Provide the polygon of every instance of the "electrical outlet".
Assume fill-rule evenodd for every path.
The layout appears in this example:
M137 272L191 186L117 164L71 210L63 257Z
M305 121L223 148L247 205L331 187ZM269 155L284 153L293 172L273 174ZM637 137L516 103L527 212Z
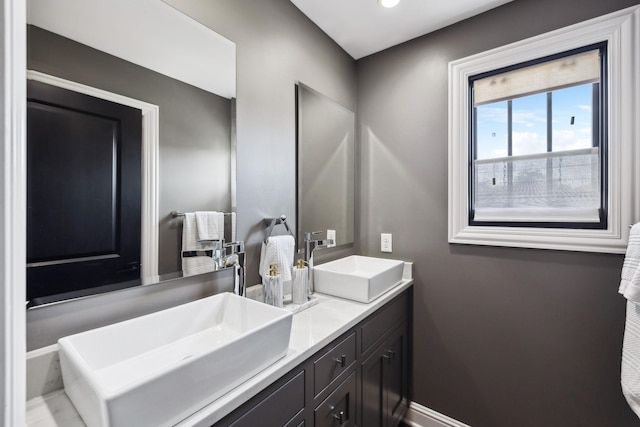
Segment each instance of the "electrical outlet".
M326 233L327 239L332 239L333 241L333 243L326 246L329 247L335 247L336 245L336 230L327 230L327 235Z
M381 252L386 252L391 253L392 251L392 234L390 233L381 233Z

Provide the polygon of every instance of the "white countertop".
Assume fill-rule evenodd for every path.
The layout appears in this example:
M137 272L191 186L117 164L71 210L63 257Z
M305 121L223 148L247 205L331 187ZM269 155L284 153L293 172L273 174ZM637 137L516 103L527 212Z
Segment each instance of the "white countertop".
M234 410L338 337L384 305L412 285L413 280L404 280L397 286L369 304L360 303L315 293L319 300L318 304L294 315L288 352L286 356L261 372L176 425L183 427L190 426L209 426L220 420ZM82 427L84 424L63 389L32 399L27 402L27 425L31 427Z

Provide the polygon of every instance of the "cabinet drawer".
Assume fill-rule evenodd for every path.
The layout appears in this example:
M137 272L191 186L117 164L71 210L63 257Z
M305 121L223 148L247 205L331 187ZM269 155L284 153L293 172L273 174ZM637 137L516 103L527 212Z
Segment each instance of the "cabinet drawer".
M398 322L406 316L408 308L408 295L406 291L399 297L362 326L362 346L361 351L363 354L368 350L379 340Z
M280 427L284 425L303 409L305 405L304 394L304 371L302 371L293 378L276 390L246 413L240 418L230 425L234 427L253 427L257 426L266 427L271 426L276 427Z
M343 372L346 371L355 360L356 356L356 334L354 332L324 354L314 362L314 395L318 395L321 392L336 378Z
M356 373L354 372L315 409L314 418L315 420L314 427L348 427L355 426L356 408Z

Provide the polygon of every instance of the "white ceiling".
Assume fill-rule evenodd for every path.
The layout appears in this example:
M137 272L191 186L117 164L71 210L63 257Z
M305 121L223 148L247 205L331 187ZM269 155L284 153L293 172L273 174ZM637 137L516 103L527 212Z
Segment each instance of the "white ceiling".
M377 0L291 0L298 8L355 59L361 58L476 15L513 0L401 0L395 8L387 9L379 5Z

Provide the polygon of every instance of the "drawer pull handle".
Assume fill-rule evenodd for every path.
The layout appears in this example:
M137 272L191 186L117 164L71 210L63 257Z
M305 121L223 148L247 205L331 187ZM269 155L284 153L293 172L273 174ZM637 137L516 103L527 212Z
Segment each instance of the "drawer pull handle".
M346 355L342 354L339 358L334 359L340 366L340 367L344 368L346 365Z
M396 352L392 350L386 350L382 357L386 359L390 362L395 358Z
M346 415L344 411L341 411L337 414L332 414L333 417L337 420L338 420L341 425L347 420Z

